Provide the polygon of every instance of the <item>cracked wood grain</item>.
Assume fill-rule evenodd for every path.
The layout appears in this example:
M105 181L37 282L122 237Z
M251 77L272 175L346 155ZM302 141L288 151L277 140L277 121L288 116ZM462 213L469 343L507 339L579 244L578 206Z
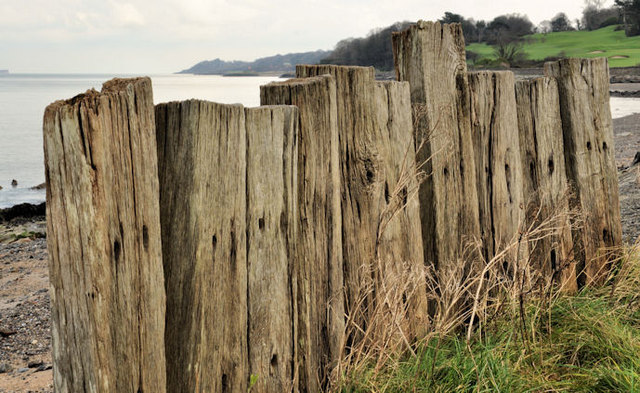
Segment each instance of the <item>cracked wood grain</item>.
M567 59L545 64L545 75L553 77L557 80L561 113L567 177L574 193L571 204L582 211L581 228L573 232L575 254L578 261L579 285L602 285L609 275L612 261L618 257L614 249L622 244L618 181L614 155L614 142L611 115L609 103L609 76L607 58L595 58L593 59Z
M149 78L132 79L115 79L105 83L101 93L92 90L69 100L55 102L46 108L44 118L45 169L47 184L47 224L51 287L54 387L57 392L165 392L164 324L165 300L162 263L154 114L151 82Z

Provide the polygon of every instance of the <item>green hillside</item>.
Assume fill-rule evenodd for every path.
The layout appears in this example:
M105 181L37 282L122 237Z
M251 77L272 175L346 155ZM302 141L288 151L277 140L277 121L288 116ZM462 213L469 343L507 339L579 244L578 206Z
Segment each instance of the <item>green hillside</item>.
M640 64L640 36L626 37L623 30L615 31L615 26L609 26L598 30L590 31L574 31L543 34L536 34L525 37L524 50L530 60L542 60L548 57L558 56L571 57L607 57L611 67L618 67L635 66ZM494 58L493 48L485 44L474 43L467 46L467 50L475 52L483 57Z

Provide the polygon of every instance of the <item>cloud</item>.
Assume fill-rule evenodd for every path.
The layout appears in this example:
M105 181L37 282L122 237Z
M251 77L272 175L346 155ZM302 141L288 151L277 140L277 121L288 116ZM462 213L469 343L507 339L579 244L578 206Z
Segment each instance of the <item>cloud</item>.
M478 0L395 0L228 0L0 0L0 68L47 72L122 72L143 70L169 72L185 68L200 60L215 58L249 60L278 53L330 49L341 39L363 36L373 29L399 21L423 19L434 20L451 11L479 20L515 12L528 14L535 24L564 10L572 19L579 17L583 5L581 0L495 0L490 2Z
M112 1L110 3L112 10L113 15L116 26L125 27L139 27L145 25L145 19L141 12L131 3L123 3Z

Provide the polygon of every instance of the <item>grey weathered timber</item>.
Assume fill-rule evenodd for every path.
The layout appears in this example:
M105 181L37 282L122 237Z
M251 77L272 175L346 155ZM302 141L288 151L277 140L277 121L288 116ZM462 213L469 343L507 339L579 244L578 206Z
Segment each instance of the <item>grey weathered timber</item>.
M366 307L373 307L373 292L368 290L372 284L372 266L376 257L375 253L377 226L382 206L382 185L379 181L381 168L380 158L374 142L375 122L372 104L374 97L374 69L365 67L315 66L305 66L297 65L296 74L300 78L329 74L336 79L337 115L342 221L342 249L344 261L344 289L346 296L345 310L361 328L365 329ZM354 306L362 301L364 306L356 310Z
M421 249L416 237L405 236L394 236L394 232L405 234L416 229L419 221L414 202L404 211L404 203L398 205L397 201L412 198L415 190L408 187L416 185L415 156L406 154L413 146L412 138L413 130L409 117L410 107L406 94L407 85L395 86L397 82L377 90L373 67L350 67L330 65L297 65L296 72L298 77L312 77L327 74L334 76L336 80L339 150L341 177L344 273L347 313L364 329L371 311L386 299L376 297L376 293L384 293L379 286L385 285L385 269L378 266L379 261L398 270L404 263L420 268L424 267L424 259L413 251ZM416 329L426 329L426 291L415 291L414 296L408 296L407 301L411 303L409 316L417 318L408 325ZM408 167L405 176L411 179L407 185L398 185L403 161ZM392 133L403 133L394 137L399 139L395 150L390 148ZM406 331L407 337L415 337L416 332ZM366 301L361 309L355 308L362 300Z
M394 33L392 38L397 80L409 82L414 113L415 135L418 162L427 176L421 185L419 196L425 261L450 272L463 259L475 259L474 255L467 252L469 243L480 238L480 232L474 156L471 134L469 106L469 88L466 76L466 66L464 42L461 26L457 24L444 24L420 21L403 32Z
M519 241L519 234L525 223L525 207L517 114L515 98L515 84L513 72L473 72L468 75L471 92L471 112L477 172L477 185L479 201L480 222L486 259L490 260L499 252ZM513 248L506 258L510 275L515 278L518 272L514 270L519 259L526 255L526 245L523 241L520 246Z
M607 58L569 59L545 64L545 75L557 78L562 121L567 176L574 193L572 205L581 209L583 215L582 228L574 232L576 259L581 262L578 268L580 272L579 283L584 284L602 284L609 274L611 261L615 256L611 249L621 245L621 227L617 171L614 158L613 132L609 101L609 80Z
M191 100L158 105L156 109L163 256L167 302L167 315L165 339L167 362L167 391L172 392L246 392L248 387L247 299L246 200L246 154L247 148L244 109L241 105L225 105L202 101Z
M163 339L164 333L165 299L163 284L154 112L151 82L149 78L115 79L104 84L101 94L93 90L66 101L58 101L46 107L43 126L47 191L47 226L51 289L54 384L56 392L165 392L165 363Z
M296 260L295 249L296 242L297 170L298 111L296 107L284 106L244 109L247 138L247 206L248 332L249 374L257 377L257 383L251 388L251 392L260 393L297 391L293 374L295 337L294 332L292 298L292 276Z
M296 255L293 276L293 310L296 338L294 352L296 361L294 373L298 378L300 392L318 392L326 385L331 368L340 357L345 327L344 310L342 243L340 199L340 177L338 165L338 135L335 79L328 76L306 79L294 79L261 87L261 104L266 105L296 105L299 109L299 129L297 166L298 186L298 221Z
M394 277L405 277L412 283L405 294L407 314L402 326L405 333L409 339L420 338L429 328L427 295L424 281L415 282L415 277L424 277L424 257L422 242L419 201L417 196L419 188L419 172L416 163L409 84L405 82L376 82L374 88L376 121L381 130L376 143L380 152L384 186L385 205L380 218L380 232L378 241L379 257L383 263L376 285L380 286L384 285L400 287L399 283L385 282L385 278L392 272ZM385 293L384 289L378 292Z
M540 239L534 242L531 251L531 259L539 280L543 282L553 278L566 292L574 292L577 288L575 261L573 255L573 244L568 202L569 192L565 169L564 149L557 84L555 79L546 77L516 82L516 97L521 158L523 174L523 190L527 211L526 226L543 227L554 230L550 233L542 233Z

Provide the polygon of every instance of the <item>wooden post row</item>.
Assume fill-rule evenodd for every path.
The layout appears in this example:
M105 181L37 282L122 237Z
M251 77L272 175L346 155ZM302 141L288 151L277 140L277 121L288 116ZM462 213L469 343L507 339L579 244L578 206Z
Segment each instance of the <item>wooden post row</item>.
M160 220L153 99L150 78L116 79L104 84L101 94L93 90L69 100L55 102L46 108L43 127L47 192L47 225L51 289L54 386L56 392L165 392L164 326L165 304L160 237Z
M483 239L486 260L519 236L523 226L550 218L553 206L568 209L564 198L567 178L574 191L571 205L582 209L585 225L570 236L568 219L562 220L557 235L541 240L531 254L542 273L555 276L570 290L575 290L575 267L572 256L585 261L583 283L602 283L609 270L605 248L620 245L620 219L608 97L606 60L568 60L545 65L547 74L556 78L515 83L511 72L466 73L461 26L422 22L392 37L398 78L411 83L375 83L371 67L297 66L298 79L261 87L261 103L294 106L246 108L193 100L159 105L154 112L149 78L107 81L101 94L94 91L50 105L45 112L44 129L52 298L54 383L58 391L165 391L165 352L161 337L166 341L166 391L245 392L254 375L254 391L317 391L326 386L332 366L362 336L346 334L346 313L357 326L366 330L374 309L381 306L390 277L420 277L425 262L445 272L479 256L467 251L470 240ZM425 283L417 280L403 300L408 311L400 325L410 339L420 336L428 323ZM528 259L528 248L520 246L510 260ZM423 170L429 175L420 183L418 177ZM557 133L561 119L563 139Z
M299 244L307 248L298 250L299 259L311 273L308 281L301 276L299 282L310 282L310 287L302 290L309 293L309 330L300 333L309 335L309 343L299 351L308 355L300 377L307 380L308 391L315 391L325 386L332 366L360 337L345 336L345 313L363 329L372 308L382 304L372 293L381 293L386 279L392 277L418 277L406 290L405 308L409 309L401 324L404 334L412 338L423 333L428 324L426 294L422 272L423 262L417 199L413 197L417 190L417 183L408 86L404 83L375 83L372 68L327 66L298 66L297 75L302 78L266 85L261 90L261 104L291 104L300 108L299 187L300 222L301 226ZM318 234L308 231L309 222L323 223L331 227L330 244L324 244ZM318 196L327 195L327 190L333 202L331 216L318 209ZM329 347L325 341L325 331L329 331ZM325 148L331 151L320 154Z
M374 308L379 307L384 298L384 288L393 285L388 279L401 275L415 277L416 268L422 272L424 263L420 238L419 204L417 199L418 183L415 159L408 84L395 82L383 84L375 81L373 67L351 67L327 65L299 65L296 69L297 77L302 78L330 75L336 80L338 141L342 219L342 243L344 270L345 311L360 328L366 329ZM396 306L408 309L404 322L404 333L412 339L424 333L428 325L426 292L423 280L416 278L405 294L406 304ZM358 335L350 335L349 344L354 345Z
M558 81L544 81L520 82L515 90L512 75L497 73L467 73L461 26L420 21L405 31L392 34L397 79L410 82L416 132L417 157L429 175L420 188L422 231L425 259L441 269L474 256L465 253L467 240L482 239L485 259L491 258L499 247L503 247L525 228L566 213L569 207L581 209L583 226L573 231L573 240L567 233L569 222L561 220L556 236L537 243L531 255L533 265L557 278L569 292L575 289L575 270L581 271L580 284L601 284L608 275L610 261L616 257L610 251L621 244L620 215L610 116L606 59L572 59L546 64L544 73ZM569 206L563 203L565 170L573 197ZM561 120L563 140L557 138ZM541 209L534 221L532 211ZM525 253L511 259L527 257Z

